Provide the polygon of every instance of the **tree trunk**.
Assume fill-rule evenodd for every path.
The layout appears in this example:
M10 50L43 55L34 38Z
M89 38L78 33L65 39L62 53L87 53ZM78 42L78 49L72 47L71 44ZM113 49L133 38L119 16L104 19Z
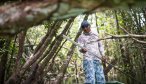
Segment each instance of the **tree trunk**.
M65 34L66 34L66 33L70 28L71 23L73 22L75 18L71 18L64 29L60 35L56 37L56 42L52 48L52 49L49 54L48 54L46 58L43 59L43 60L39 65L38 69L36 73L36 75L33 81L30 82L33 84L38 84L43 81L41 81L43 75L43 71L50 60L54 55L56 51L58 48L58 47L61 43L63 39L62 35Z
M125 46L123 44L121 39L120 39L117 41L121 44L119 44L120 54L122 55L120 55L122 59L121 59L124 64L122 65L124 65L123 68L124 71L127 64L126 63L126 57L124 53L125 52L124 48ZM115 19L117 31L117 34L120 35L121 34L120 29L119 22L117 14L117 11L114 11L115 15ZM125 75L123 79L124 81L124 78L127 82L127 77ZM123 20L124 22L124 17L122 18ZM123 12L122 14L124 14ZM122 75L122 77L123 77L123 76Z
M46 69L43 75L45 76L47 73L47 72L51 71L53 66L54 66L55 60L59 52L60 51L67 40L65 40L57 51L51 61L51 63L48 63L48 67Z
M16 74L19 74L19 72L21 67L21 58L23 53L24 43L25 42L26 31L23 31L18 35L18 41L19 41L19 50L18 50L18 54L16 58L16 62L15 62L16 63L14 67L14 71L13 71L12 78L10 79L10 81L12 81L13 83L20 83L21 82L21 78L19 77L19 75ZM18 76L13 76L14 74ZM15 77L17 77L16 79ZM6 83L8 83L7 81ZM18 79L20 79L18 80ZM9 80L9 79L8 79Z
M40 43L40 45L43 43L43 44L38 51L38 52L35 53L34 51L34 54L31 56L30 57L28 60L27 62L26 60L26 62L21 69L21 70L16 73L13 73L11 77L7 80L7 84L9 84L9 82L13 81L14 83L14 80L20 80L21 78L24 74L27 69L29 69L30 66L41 56L47 47L47 46L52 38L52 36L54 33L56 29L53 27L57 24L56 23L51 27L53 28L51 33L49 32L47 32L46 36L47 36L46 40L44 40L43 39ZM45 42L41 42L43 41ZM45 39L45 36L44 37Z
M19 34L18 35L19 47L18 54L16 58L15 70L14 70L16 73L20 71L21 64L21 60L24 48L25 39L26 33L28 31L23 31Z
M12 57L9 58L7 71L6 72L7 75L6 80L7 80L12 73L12 72L11 68L13 63L12 64L14 53L15 53L15 49L16 45L15 47L16 44L17 34L14 39L14 42L12 42L13 44L10 55Z
M114 60L111 60L110 64L112 65L108 65L105 69L105 75L109 73L108 72L114 67L112 66L115 66L117 62L117 59L112 59Z
M21 73L25 73L23 72L28 69L37 59L41 56L46 49L48 45L50 42L51 39L52 41L52 37L56 31L57 30L53 27L57 24L56 23L51 27L52 29L52 31L51 32L47 32L46 36L48 37L46 38L47 37L43 37L47 39L46 40L43 40L39 43L43 43L41 44L42 46L38 49L40 50L36 50L26 63L23 65ZM43 41L45 42L42 42Z
M11 40L4 40L4 43L6 44L1 44L1 48L0 46L1 49L3 47L4 51L3 53L0 53L1 57L0 66L0 84L4 84L5 78L6 73L5 75L6 69L6 67L8 59L8 56L10 44ZM2 40L1 42L3 43ZM2 46L2 45L3 45L3 46Z
M61 70L57 76L55 82L54 80L53 84L61 84L64 77L64 75L66 72L66 70L71 59L75 50L75 46L76 47L73 43L72 46L69 48L71 49L67 54L67 59L63 64L61 67ZM77 41L77 39L81 33L82 33L81 28L80 28L74 40L75 41ZM89 19L88 18L88 15L86 15L84 19L85 20Z
M51 27L53 28L49 28L47 32L46 36L44 36L42 40L38 45L34 51L34 53L40 52L39 51L41 47L44 43L44 40L45 42L48 37L50 37L50 38L50 40L48 40L48 41L51 47L51 44L52 46L51 42L53 38L54 37L56 32L57 32L59 25L60 27L63 21L56 21L52 24L55 25ZM34 79L35 81L35 75L36 75L39 64L49 53L46 51L48 50L44 51L44 55L43 53L42 56L39 57L32 66L31 69L31 71L29 71L34 73L31 74L30 75L24 82L24 84L26 84L31 83ZM51 34L51 37L50 34L50 32L54 32ZM35 72L33 71L36 70Z

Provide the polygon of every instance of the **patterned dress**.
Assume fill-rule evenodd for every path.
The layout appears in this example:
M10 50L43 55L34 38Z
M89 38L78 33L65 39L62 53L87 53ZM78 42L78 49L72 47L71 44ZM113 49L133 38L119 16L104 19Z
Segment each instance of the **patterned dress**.
M102 57L103 54L104 56L104 50L102 45L100 41L96 41L98 40L98 38L97 34L93 33L94 32L91 32L87 33L83 33L83 34L79 36L78 41L78 43L82 46L87 49L87 52L83 54L83 65L85 76L85 84L105 84L105 79L103 71L103 69L100 58Z

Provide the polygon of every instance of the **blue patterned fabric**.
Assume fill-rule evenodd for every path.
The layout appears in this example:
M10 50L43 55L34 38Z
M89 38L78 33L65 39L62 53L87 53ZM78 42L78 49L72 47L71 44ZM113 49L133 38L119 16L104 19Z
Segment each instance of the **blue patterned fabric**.
M102 65L99 60L83 60L83 65L85 76L85 84L105 84L105 79L103 71L103 69Z

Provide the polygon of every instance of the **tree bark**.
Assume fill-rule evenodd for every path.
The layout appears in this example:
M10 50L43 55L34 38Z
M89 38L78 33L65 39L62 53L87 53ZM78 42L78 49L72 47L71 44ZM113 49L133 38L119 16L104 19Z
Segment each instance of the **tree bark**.
M48 42L49 42L49 46L53 45L52 44L52 42L51 42L53 38L54 37L56 32L57 32L59 25L60 27L63 21L55 21L53 25L55 25L51 27L53 28L48 28L51 30L48 30L46 36L44 36L42 40L38 45L34 51L34 53L40 52L39 51L41 47L44 43L44 41L46 41L46 40L50 34L51 31L52 33L51 37L50 35L50 40L47 41ZM34 73L30 74L30 75L24 82L24 84L26 84L31 83L34 79L35 81L35 75L36 75L39 64L49 53L48 52L50 51L47 51L51 49L49 48L48 50L44 51L44 55L43 53L42 56L39 57L32 66L31 69L31 71L29 71ZM37 71L34 71L35 70Z
M63 64L61 67L61 69L59 73L56 78L56 80L52 83L55 84L61 84L62 82L61 83L62 79L63 81L64 75L66 72L66 70L70 61L72 57L76 46L73 44L72 45L70 48L71 49L67 54L67 59ZM77 41L77 39L81 33L82 33L81 28L80 28L74 40L75 41ZM84 20L87 20L88 19L88 15L87 14L84 18Z
M46 49L48 45L49 44L51 39L52 39L52 35L56 32L56 29L53 27L57 24L53 24L55 25L52 25L51 29L52 27L52 31L51 32L47 32L46 36L43 38L46 38L46 40L41 40L45 42L41 42L40 46L41 45L42 45L39 49L34 52L34 53L24 65L23 64L22 71L23 73L24 71L23 70L25 70L29 68L29 66L31 66L43 53ZM47 39L46 37L47 35Z
M3 46L4 52L2 53L0 53L1 55L0 68L0 84L4 84L5 78L6 67L8 59L8 56L10 44L11 40L7 40L3 42L6 44L4 45Z
M0 9L0 35L8 34L9 35L13 35L25 29L38 24L42 22L43 20L48 19L49 19L51 15L52 17L52 13L54 13L58 8L58 6L54 4L58 3L57 2L57 0L49 1L51 0L42 1L36 0L38 1L28 1L24 2L14 3L7 5L1 6Z
M24 48L25 39L26 33L28 31L23 31L19 34L18 35L19 47L18 54L16 58L15 71L16 73L19 72L21 65L21 60Z
M52 25L52 32L50 33L51 32L47 32L46 37L47 35L47 39L44 35L44 38L46 38L46 40L41 40L45 42L40 42L40 45L43 45L39 48L38 52L37 50L35 54L35 51L30 58L29 58L27 62L26 60L26 63L22 66L21 70L16 73L12 73L14 74L8 79L6 83L8 84L12 81L15 83L13 84L18 83L13 81L20 80L23 75L28 68L41 56L47 47L47 46L52 38L52 36L54 33L56 29L53 27L57 24L53 24L55 25Z
M62 35L65 34L66 34L66 33L70 28L71 23L74 21L75 17L74 17L69 20L69 21L66 25L64 29L61 34L57 37L56 36L57 39L55 40L57 40L53 47L52 48L52 49L45 59L43 59L43 60L39 65L36 75L36 76L34 80L33 82L32 80L32 84L37 84L41 81L38 80L41 79L43 74L43 71L46 66L50 60L54 55L56 51L58 48L56 47L60 46L61 43L63 39Z
M117 62L117 59L113 59L113 60L111 60L110 64L104 69L105 70L105 74L108 74L108 72L113 68L114 65L116 65ZM110 65L111 64L111 65Z
M57 13L58 20L62 15L68 15L70 16L66 18L78 15L84 13L92 12L93 11L100 8L105 7L110 7L108 8L114 7L118 7L124 5L120 3L122 3L126 4L128 5L126 6L132 6L139 3L136 2L140 2L144 3L146 1L139 1L135 0L131 1L117 1L119 2L112 0L34 0L29 0L23 1L21 0L21 1L0 6L0 35L5 35L5 34L9 35L13 35L25 29L25 28L29 28L29 27L37 25L41 23L45 20L50 19L51 16L55 13ZM79 12L78 10L76 11L73 10L75 9L79 9L81 11ZM68 14L70 14L70 12L74 13L70 15ZM72 12L71 10L72 10L74 11ZM54 17L56 17L55 14Z
M12 41L13 44L10 55L12 57L9 58L7 71L6 72L7 75L6 80L7 80L12 73L12 72L11 68L13 63L12 64L14 53L15 53L15 49L16 45L15 47L16 43L17 35L16 35L13 42Z

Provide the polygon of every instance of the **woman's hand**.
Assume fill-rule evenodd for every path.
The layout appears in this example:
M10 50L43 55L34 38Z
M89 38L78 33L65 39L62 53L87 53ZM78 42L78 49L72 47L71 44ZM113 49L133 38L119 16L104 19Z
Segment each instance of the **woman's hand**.
M80 50L81 53L86 53L87 51L87 49L83 48L81 49Z

